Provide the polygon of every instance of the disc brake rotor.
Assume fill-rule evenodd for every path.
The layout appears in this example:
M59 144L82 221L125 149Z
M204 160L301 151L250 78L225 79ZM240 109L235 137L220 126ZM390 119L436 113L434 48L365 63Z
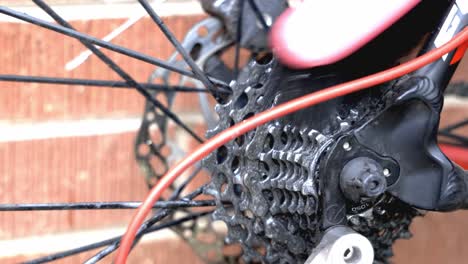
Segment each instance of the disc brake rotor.
M168 119L166 115L156 110L151 103L146 102L140 128L138 132L135 144L135 156L140 168L144 173L148 186L152 187L167 171L171 162L181 159L185 154L185 150L178 144L168 137ZM208 60L232 43L222 35L217 35L222 29L222 25L217 18L207 18L193 26L188 32L181 44L192 56L198 65L203 69ZM199 256L207 262L216 263L224 259L222 252L224 235L215 230L210 219L205 216L189 223L171 228L191 246ZM216 120L206 93L199 93L198 97L204 120L209 127L213 125ZM172 77L172 72L162 68L156 68L149 78L149 82L159 81L168 86ZM165 92L151 91L152 95L165 103L167 108L171 110L177 93L173 92ZM177 85L181 86L191 83L199 88L203 88L201 82L189 78L181 77ZM182 68L186 66L185 62L179 58L177 51L167 61ZM168 217L167 222L178 217L188 210L183 210L182 212ZM171 189L175 189L174 184Z

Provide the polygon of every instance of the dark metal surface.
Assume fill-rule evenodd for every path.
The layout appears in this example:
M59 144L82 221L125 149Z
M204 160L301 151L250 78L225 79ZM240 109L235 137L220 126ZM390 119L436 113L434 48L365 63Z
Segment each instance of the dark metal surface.
M347 101L340 99L299 112L257 128L220 148L204 160L204 166L213 171L211 188L207 190L217 200L217 208L213 217L226 223L229 229L227 239L227 243L240 243L243 249L243 257L247 262L252 261L301 263L305 260L318 241L322 231L320 227L321 213L321 192L318 179L324 177L320 173L320 159L334 141L333 137L350 129L352 123L359 121L358 115L368 113L370 108L354 113L354 109L347 106L348 115L340 119L339 105ZM251 61L241 74L233 88L234 93L232 99L225 104L215 107L220 117L218 126L207 134L210 137L254 114L301 95L313 88L318 89L338 80L332 75L318 77L307 72L289 71L278 64L274 58L269 61Z
M344 198L338 201L327 200L327 197L336 197L341 193L338 176L346 162L362 155L378 160L388 169L387 185L392 186L399 177L398 164L389 157L384 157L367 148L359 147L359 142L348 139L354 149L348 152L343 150L340 138L372 119L385 108L382 94L393 86L389 83L375 88L371 91L341 98L304 110L257 128L218 149L204 161L204 166L213 171L211 187L207 191L217 200L217 208L213 215L215 219L224 221L228 226L227 243L239 243L243 249L243 256L246 261L263 261L269 263L284 261L291 263L302 263L315 246L326 227L347 223L347 219L353 215L368 218L364 213L377 204L391 207L397 202L379 197L366 204L352 202ZM233 97L225 104L216 106L220 119L217 127L207 133L210 137L256 113L304 94L341 81L341 76L328 72L323 76L320 70L298 72L285 69L272 60L251 63L242 72L233 87ZM390 252L394 239L404 237L397 228L394 235L381 237L373 244L376 251ZM390 229L394 226L404 226L413 216L403 210L384 230ZM322 160L335 152L333 146L340 146L341 152L349 154L346 159L339 159L331 165ZM369 229L375 232L379 227L371 226L378 223L370 220ZM332 188L326 183L328 178L337 180Z
M221 147L204 161L204 165L213 171L211 188L207 191L217 200L217 209L213 215L214 219L224 221L228 226L228 234L226 239L228 243L241 243L244 260L248 262L254 261L275 262L280 260L291 263L295 263L305 260L308 255L308 251L315 243L317 200L317 191L313 173L306 173L314 170L318 149L327 143L327 138L316 131L308 129L301 129L281 123L276 123L263 126ZM262 65L252 61L242 73L233 89L234 93L232 99L227 103L216 107L220 120L216 128L208 132L208 136L212 136L253 114L269 107L273 102L277 77L281 68L274 60Z

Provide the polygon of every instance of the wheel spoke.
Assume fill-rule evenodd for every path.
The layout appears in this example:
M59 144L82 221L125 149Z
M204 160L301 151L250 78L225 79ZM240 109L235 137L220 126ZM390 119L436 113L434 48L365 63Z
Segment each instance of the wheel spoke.
M248 2L255 14L257 18L257 19L261 24L264 30L267 31L269 30L269 26L265 20L265 19L263 15L257 5L254 0L248 0Z
M134 245L136 245L144 233L144 231L163 219L169 215L175 210L172 209L163 209L159 211L153 216L141 225L139 230L136 235ZM97 253L97 254L85 262L85 264L93 264L107 256L113 252L118 248L120 244L120 240L116 241L116 242ZM183 199L191 200L203 193L206 186L202 186L193 192L185 196Z
M468 145L464 145L464 144L448 140L440 139L439 138L438 143L441 144L455 146L464 148L468 147Z
M79 38L80 42L86 47L90 50L102 61L107 65L122 78L131 86L135 88L141 94L150 102L152 103L154 107L158 108L178 125L186 131L195 139L199 142L203 142L203 140L170 110L164 106L161 102L156 99L138 83L129 75L108 57L102 52L98 49L89 41L83 38ZM37 5L53 18L58 23L65 29L71 31L76 32L70 24L62 18L54 11L42 0L32 0ZM4 8L0 8L0 13ZM43 21L44 24L48 22Z
M206 75L200 68L185 49L176 38L149 4L146 0L139 0L139 2L148 14L157 25L171 43L176 49L177 51L183 58L192 70L196 77L203 83L206 88L210 90L217 99L221 98L219 93L215 86L211 82Z
M105 80L80 79L72 78L59 78L53 77L33 76L11 75L0 75L0 81L16 82L31 83L43 83L47 84L68 85L96 86L100 87L121 88L135 88L126 82ZM208 90L201 88L196 88L180 86L169 86L157 84L149 83L139 83L144 89L149 90L159 91L166 92L208 92Z
M456 135L452 133L443 131L439 131L439 135L444 137L449 138L453 140L458 141L461 145L468 146L468 138L462 136Z
M234 78L237 80L239 72L240 49L241 44L242 32L242 26L243 16L244 6L245 0L239 0L239 11L237 19L237 24L236 39L235 43L236 43L235 51L234 64Z
M464 126L468 126L468 119L464 119L466 120L463 120L457 123L453 124L441 129L440 131L449 132L453 130L457 129Z
M99 248L119 242L122 236L118 236L112 238L73 249L61 252L47 256L28 261L23 263L32 264L36 264L45 263L53 261L82 253ZM201 213L195 213L179 219L168 222L155 226L147 228L141 232L141 236L153 232L168 228L179 225L185 222L194 220L200 217L205 216L212 213L210 212L203 212Z
M439 136L440 136L451 139L451 142L447 144L456 145L462 147L468 147L468 137L463 136L455 134L453 131L460 128L467 126L468 126L468 119L463 120L456 123L445 127L439 130Z
M83 202L79 203L45 203L23 204L0 204L0 211L35 211L58 210L97 210L120 209L137 209L141 204L141 202ZM177 201L159 201L154 204L153 209L172 209L194 207L200 207L215 206L215 200L199 200L195 201L185 200L181 200Z
M90 43L136 59L173 71L192 78L197 78L194 73L174 66L164 61L152 57L124 47L107 42L69 28L51 23L11 9L6 7L0 7L0 13L10 16L53 31L63 34L81 41L85 41ZM222 81L214 78L209 78L212 82L223 87L229 88L229 85ZM217 89L221 92L226 93L230 93L230 90L221 89Z
M102 86L121 88L134 88L146 98L154 107L158 108L177 124L192 135L199 143L204 141L178 118L171 110L167 108L151 95L147 90L155 90L171 92L204 92L211 91L217 98L221 93L225 94L230 93L229 85L224 82L206 75L198 66L146 1L140 0L141 4L182 56L192 71L172 65L166 62L124 47L110 43L77 31L56 13L42 0L32 0L36 4L52 17L59 25L54 24L5 7L0 7L0 13L5 14L30 23L77 39L122 78L125 82L117 81L46 77L36 76L0 75L0 81L27 82L69 85ZM166 86L148 83L140 84L95 46L99 46L180 74L200 80L208 89L202 89L179 86ZM191 214L186 217L153 226L180 208L215 206L215 202L211 200L204 200L192 201L192 199L203 193L205 185L180 200L175 200L201 169L200 165L172 194L169 201L158 201L152 207L160 210L140 227L135 244L145 234L184 223L212 213L206 212ZM25 204L0 204L0 211L67 210L131 209L141 206L141 202L84 202L82 203L47 203ZM119 236L81 247L36 259L25 263L44 263L70 256L109 245L86 263L93 263L105 257L119 247L121 237Z
M187 177L187 179L182 182L173 192L169 198L170 201L179 198L180 195L187 186L198 174L202 169L200 163L196 163L194 171Z
M166 62L120 46L110 43L71 29L66 27L47 22L37 18L30 16L26 14L15 11L6 7L0 7L0 13L2 13L16 18L47 29L66 35L79 40L88 42L102 47L134 58L139 60L144 61L157 66L191 77L195 77L195 75L189 71L175 67L171 65ZM39 1L33 0L37 4L41 3Z

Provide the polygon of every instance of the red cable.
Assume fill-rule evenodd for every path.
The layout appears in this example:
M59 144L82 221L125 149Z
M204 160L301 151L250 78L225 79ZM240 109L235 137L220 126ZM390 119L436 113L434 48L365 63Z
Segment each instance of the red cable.
M227 142L236 138L255 128L268 122L313 105L361 90L366 89L402 76L418 69L437 60L454 49L468 41L468 27L447 43L439 48L433 50L413 60L387 70L352 81L327 88L298 98L269 109L229 128L215 136L201 145L169 171L161 179L152 189L143 203L137 210L127 229L122 239L115 262L117 264L124 264L127 258L137 232L146 217L151 210L153 205L159 198L165 189L169 187L175 179L191 166Z

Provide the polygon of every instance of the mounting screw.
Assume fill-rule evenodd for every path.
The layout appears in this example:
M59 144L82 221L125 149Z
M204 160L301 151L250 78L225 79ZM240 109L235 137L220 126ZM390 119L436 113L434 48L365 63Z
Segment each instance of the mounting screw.
M343 145L343 149L347 151L350 151L352 148L351 144L348 142L344 142Z
M384 176L387 177L391 176L391 173L389 169L388 168L384 168L383 173Z
M366 157L359 157L350 161L344 166L340 176L340 186L345 196L349 199L355 202L359 202L361 198L373 198L377 197L385 192L387 187L386 177L384 171L385 171L377 161Z

